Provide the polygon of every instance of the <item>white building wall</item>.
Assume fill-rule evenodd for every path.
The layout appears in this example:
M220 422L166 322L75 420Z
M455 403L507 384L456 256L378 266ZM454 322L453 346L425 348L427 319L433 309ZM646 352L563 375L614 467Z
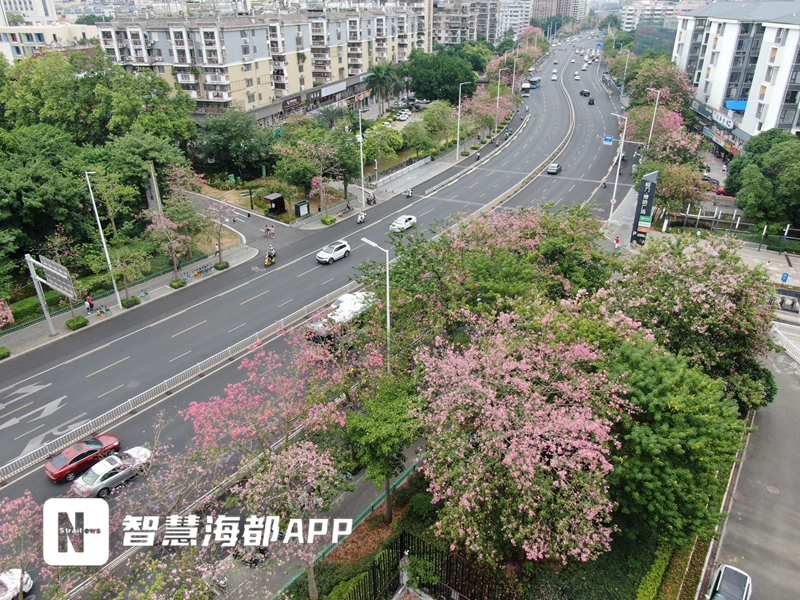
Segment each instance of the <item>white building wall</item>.
M714 20L710 29L708 41L703 59L703 63L698 84L698 98L710 106L715 107L722 107L724 103L728 80L730 73L730 68L736 48L739 25L737 21Z
M800 44L800 29L796 26L781 24L766 24L766 29L743 121L743 129L753 135L781 125L784 129L790 120L793 132L797 131L797 113L784 115L789 119L780 123L788 84L793 83L792 79L798 80L798 74L793 68ZM781 31L781 41L776 41L777 31Z
M672 61L679 68L685 71L687 66L689 53L690 51L695 28L695 17L680 17L678 20L678 27L672 53ZM690 79L693 77L694 73L689 73Z

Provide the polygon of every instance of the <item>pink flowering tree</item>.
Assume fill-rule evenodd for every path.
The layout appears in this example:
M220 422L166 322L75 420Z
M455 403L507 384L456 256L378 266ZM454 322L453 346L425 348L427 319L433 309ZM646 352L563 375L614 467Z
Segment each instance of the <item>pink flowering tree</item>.
M0 300L0 328L14 323L13 314L9 304L5 300Z
M178 258L189 246L190 239L189 236L179 233L179 226L174 222L165 216L163 212L153 209L145 211L144 215L150 222L146 229L151 238L171 261L173 268L173 280L178 280Z
M650 105L654 104L657 94L649 90L654 89L660 91L659 105L671 110L679 112L690 103L692 92L692 87L687 74L676 65L666 56L661 56L652 59L648 58L639 59L638 71L635 78L627 84L626 89L629 93L631 107Z
M472 342L460 347L444 343L421 352L418 359L424 371L423 395L429 404L424 412L428 433L427 453L422 469L429 479L433 502L441 505L435 532L484 560L495 565L507 559L587 561L610 549L612 503L606 495L606 478L612 466L607 457L612 447L611 426L618 420L622 403L618 389L598 366L602 355L593 346L583 343L564 343L528 335L514 314L503 314L494 319L473 318Z
M311 190L308 197L318 199L320 208L321 206L325 211L326 217L328 214L328 208L335 199L334 195L330 190L327 180L320 176L314 176L311 181Z
M700 240L683 235L672 242L665 240L649 240L641 252L622 265L621 275L609 282L609 296L606 303L610 310L620 310L651 330L660 344L674 353L686 357L690 364L713 376L726 378L728 396L738 401L741 411L760 407L772 401L775 391L770 373L755 360L766 355L770 345L770 334L774 309L764 302L770 292L766 273L763 268L752 269L743 263L738 252L738 242L734 239L713 237Z
M234 206L223 201L208 200L205 204L202 214L205 224L205 230L218 249L218 262L223 263L223 238L225 231L230 227L229 223L235 223L236 219L236 210Z
M700 147L701 138L698 134L687 131L683 118L679 113L660 106L656 112L655 123L653 120L654 110L652 106L645 106L630 109L629 114L628 127L626 135L627 139L641 142L646 145L642 152L647 159L658 162L666 162L679 164L698 163L698 151ZM650 138L651 125L653 130L652 138ZM649 139L650 145L646 146Z
M45 564L42 558L42 508L33 498L30 491L26 490L21 496L14 498L4 498L0 504L0 537L3 541L0 551L0 572L5 572L15 568L25 572L36 570L45 580L53 575L54 569ZM23 597L20 584L19 599Z

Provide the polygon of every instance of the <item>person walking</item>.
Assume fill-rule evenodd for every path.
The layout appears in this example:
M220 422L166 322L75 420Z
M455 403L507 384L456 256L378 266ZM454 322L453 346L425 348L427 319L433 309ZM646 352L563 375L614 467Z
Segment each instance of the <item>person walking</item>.
M274 239L275 237L275 226L273 225L271 226L270 227L270 237Z
M215 243L215 256L220 254L219 244Z
M91 316L92 314L92 308L90 303L88 299L87 299L84 304L87 311L87 316Z
M615 249L619 250L621 246L619 237L615 237L614 244L615 242Z
M90 312L94 310L94 305L91 296L87 295L86 300L86 302L88 306Z

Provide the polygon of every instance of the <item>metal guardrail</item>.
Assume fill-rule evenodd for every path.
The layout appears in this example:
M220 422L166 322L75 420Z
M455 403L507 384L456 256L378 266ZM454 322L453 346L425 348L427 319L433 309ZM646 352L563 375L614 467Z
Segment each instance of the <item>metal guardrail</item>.
M796 335L800 335L800 328L785 324L773 323L772 336L775 342L781 345L785 350L796 362L800 363L800 349L783 334L787 333Z
M362 285L356 282L351 282L254 334L136 396L124 403L68 433L0 467L0 485L6 484L8 479L47 457L57 453L68 446L108 426L125 415L137 410L151 401L201 375L218 365L231 360L255 345L260 345L263 340L270 337L282 329L310 315L319 309L329 304L343 293L351 292Z

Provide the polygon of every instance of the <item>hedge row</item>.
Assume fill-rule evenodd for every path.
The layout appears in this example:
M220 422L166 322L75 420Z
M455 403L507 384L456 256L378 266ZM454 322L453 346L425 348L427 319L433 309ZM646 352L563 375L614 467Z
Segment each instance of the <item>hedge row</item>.
M658 594L664 574L669 564L672 554L672 549L662 544L657 550L655 555L655 559L649 571L642 580L638 589L636 600L654 600Z

